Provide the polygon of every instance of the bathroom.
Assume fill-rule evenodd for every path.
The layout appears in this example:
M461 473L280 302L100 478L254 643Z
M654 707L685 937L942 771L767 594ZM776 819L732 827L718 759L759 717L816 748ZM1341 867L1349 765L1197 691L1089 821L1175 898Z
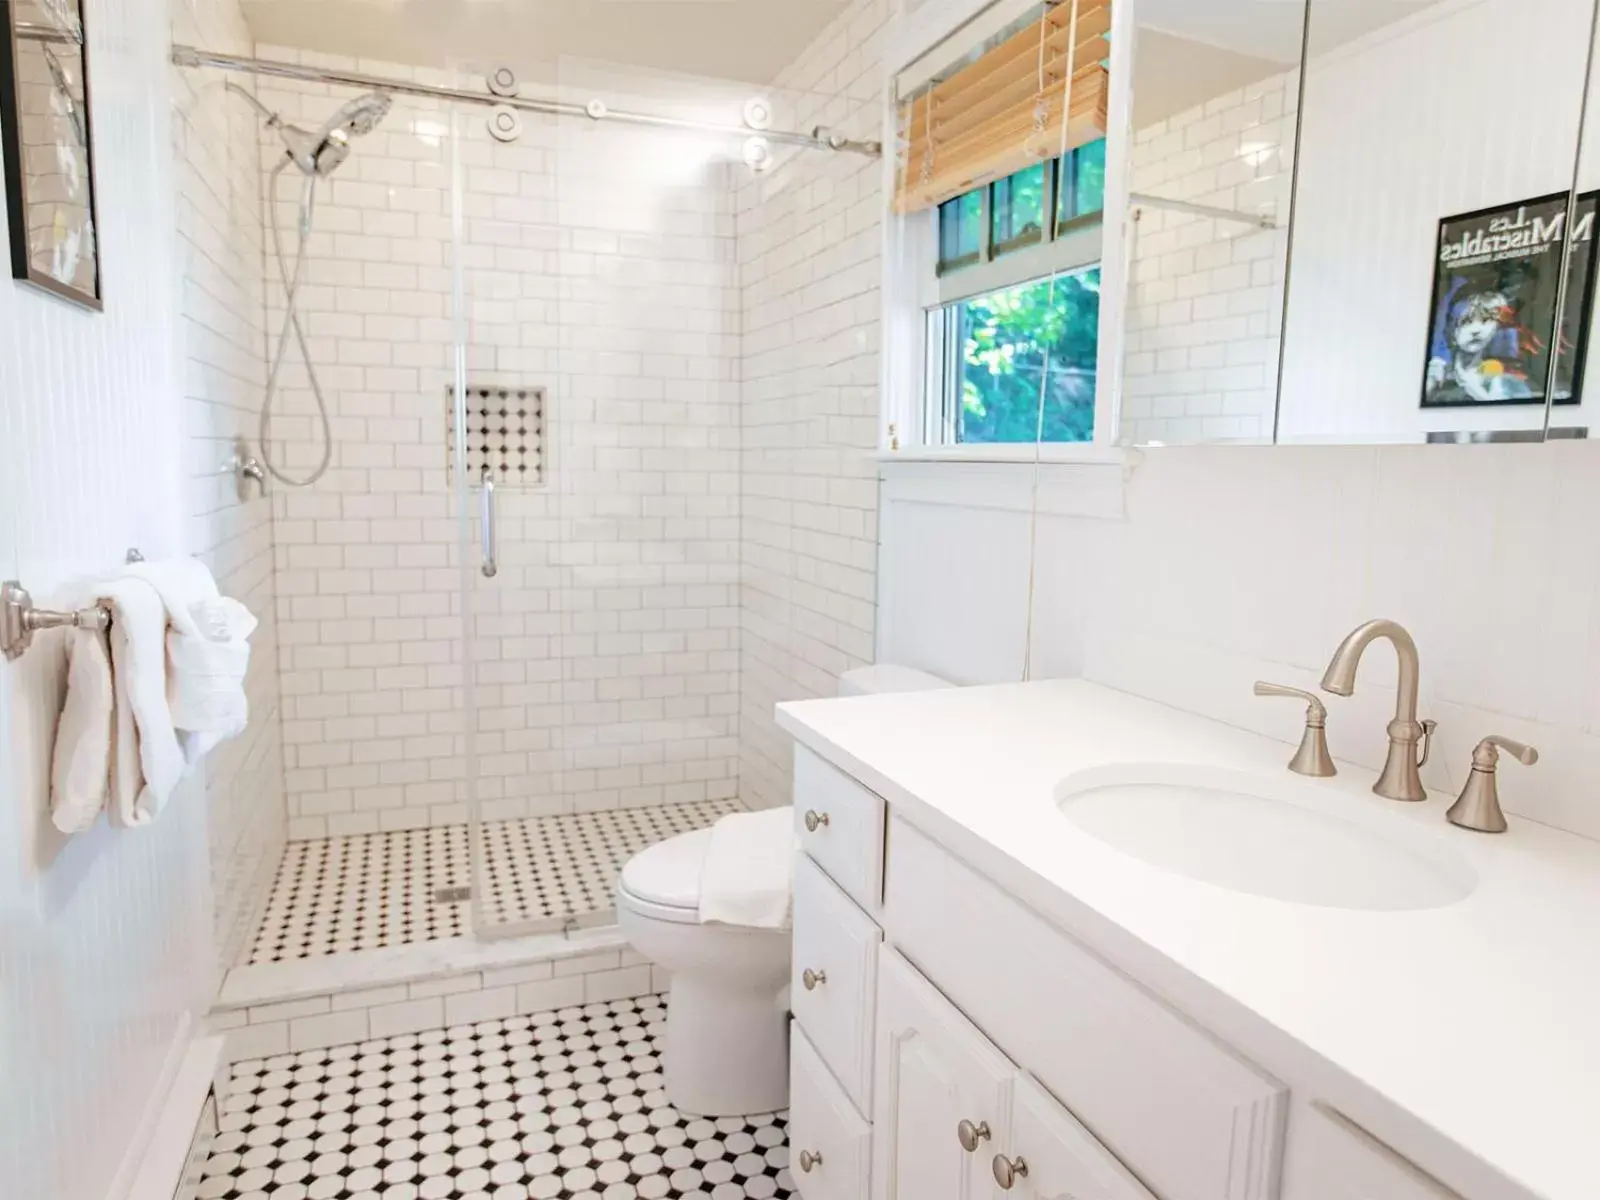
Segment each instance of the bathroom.
M1599 500L1582 391L1594 312L1595 4L1480 0L696 0L568 5L538 0L11 0L0 110L13 281L0 286L0 579L16 581L0 614L0 1179L24 1200L684 1197L1434 1200L1593 1196L1600 1050L1589 1014L1600 958L1584 917L1599 902ZM154 815L63 810L61 774L97 651L121 687L126 582L192 559L250 618L239 722L187 765Z

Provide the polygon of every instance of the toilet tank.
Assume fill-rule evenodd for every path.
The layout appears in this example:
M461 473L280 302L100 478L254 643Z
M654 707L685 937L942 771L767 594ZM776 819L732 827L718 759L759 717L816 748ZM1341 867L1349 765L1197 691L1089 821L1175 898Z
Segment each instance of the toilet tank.
M877 664L845 671L840 677L839 696L846 696L918 691L949 688L957 685L938 677L915 669L891 664Z

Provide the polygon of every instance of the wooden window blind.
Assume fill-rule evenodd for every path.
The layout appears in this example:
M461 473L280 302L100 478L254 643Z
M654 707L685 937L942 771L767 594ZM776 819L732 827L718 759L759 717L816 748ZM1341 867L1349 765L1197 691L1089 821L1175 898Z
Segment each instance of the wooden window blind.
M982 185L1105 136L1109 79L1105 64L1111 20L1111 0L1064 0L965 67L901 105L899 116L902 148L894 208L903 213L929 208Z

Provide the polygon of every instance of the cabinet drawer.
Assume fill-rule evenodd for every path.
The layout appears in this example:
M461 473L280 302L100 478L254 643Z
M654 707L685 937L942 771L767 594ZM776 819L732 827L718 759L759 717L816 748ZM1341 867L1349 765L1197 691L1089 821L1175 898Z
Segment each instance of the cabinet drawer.
M1083 947L901 820L890 829L884 916L885 935L1011 1058L1025 1065L1112 1153L1164 1200L1270 1200L1278 1193L1287 1092Z
M791 1038L791 1103L789 1116L790 1174L804 1200L867 1200L871 1158L871 1127L855 1110L801 1029L795 1028Z
M885 805L881 798L803 746L795 746L794 808L797 833L806 852L853 898L872 913L879 909L882 894Z
M1290 1146L1285 1167L1285 1195L1296 1200L1460 1200L1459 1196L1380 1141L1340 1115L1317 1105L1297 1105L1292 1116L1289 1137Z
M803 855L797 857L794 887L793 967L791 1007L795 1018L856 1105L863 1113L869 1109L872 1065L872 1021L881 930L809 859Z

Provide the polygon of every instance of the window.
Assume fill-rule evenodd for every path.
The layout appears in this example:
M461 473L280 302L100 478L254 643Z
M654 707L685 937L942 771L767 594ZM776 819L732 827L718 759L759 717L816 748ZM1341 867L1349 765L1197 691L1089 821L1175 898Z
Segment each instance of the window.
M942 269L954 269L981 261L983 242L981 226L983 221L985 196L980 188L939 207L939 261Z
M1079 147L1060 158L1042 162L940 204L938 208L939 247L938 270L940 274L994 260L1013 251L1053 240L1077 225L1097 219L1104 206L1105 142L1101 139ZM1056 218L1046 232L1045 214L1053 211Z
M1065 159L1059 160L1060 166L1059 185L1057 189L1057 229L1072 221L1101 213L1104 207L1105 165L1105 140L1101 139L1077 149Z
M1046 164L1042 163L995 182L992 186L992 218L990 244L996 256L1026 245L1036 244L1043 240Z
M1100 268L1092 268L1008 287L936 308L929 313L929 337L941 360L931 393L939 400L933 441L949 444L1031 443L1040 435L1047 442L1089 442L1094 435ZM1041 390L1045 407L1040 421Z
M935 444L985 444L1093 441L1100 284L1100 216L1104 208L1105 148L1103 138L954 198L938 207L940 303L928 311L927 440Z

